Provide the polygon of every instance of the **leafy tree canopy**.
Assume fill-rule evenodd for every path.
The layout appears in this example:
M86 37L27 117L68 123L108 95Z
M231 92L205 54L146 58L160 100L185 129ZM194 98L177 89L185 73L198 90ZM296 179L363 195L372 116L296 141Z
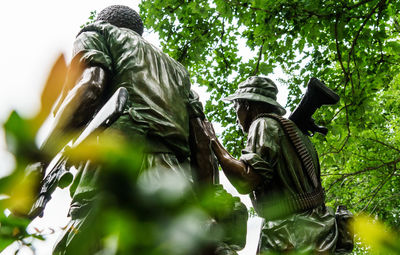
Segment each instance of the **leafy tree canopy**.
M239 82L252 75L271 75L275 67L280 66L287 75L287 79L281 81L289 91L287 107L293 110L301 98L301 90L312 76L322 80L342 97L340 103L334 107L321 107L314 116L317 122L328 127L330 131L326 137L317 135L312 139L319 152L328 201L330 205L347 204L351 210L376 214L390 226L398 228L400 211L400 174L399 170L400 154L400 102L400 60L400 5L398 1L384 0L294 0L209 0L146 0L140 6L145 25L159 34L163 50L186 66L191 73L193 82L207 87L212 96L205 106L209 119L221 123L225 130L222 136L223 142L234 155L238 156L243 145L243 136L235 125L235 118L231 107L220 100L234 91ZM238 50L245 46L252 53L244 55Z

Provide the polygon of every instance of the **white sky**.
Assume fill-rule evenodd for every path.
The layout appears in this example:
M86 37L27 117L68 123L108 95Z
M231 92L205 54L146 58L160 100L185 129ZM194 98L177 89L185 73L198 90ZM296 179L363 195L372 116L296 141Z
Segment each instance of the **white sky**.
M137 11L139 0L79 0L62 1L58 0L44 0L28 1L15 0L11 1L1 1L0 8L1 37L0 44L0 123L4 122L13 108L23 115L32 115L37 111L41 89L47 77L49 69L60 53L64 53L69 61L70 60L73 41L81 26L87 21L91 11L95 10L99 11L112 4L121 4L129 6ZM50 227L56 230L65 225L68 220L65 216L69 205L67 192L58 192L58 200L65 202L61 203L50 202L45 219L36 220L34 225L50 233ZM247 246L240 254L255 254L260 224L260 219L254 218L249 221ZM13 164L12 156L5 151L4 134L0 129L0 176L4 176ZM36 244L38 254L50 254L54 242L57 237L57 233L49 236L49 242ZM157 45L156 36L145 32L144 37ZM287 93L280 93L278 100L283 106L286 102L285 98ZM202 89L196 89L200 94L202 101L207 97ZM241 196L241 199L249 206L249 198ZM1 254L11 254L12 249L7 249ZM227 189L232 193L237 192L229 185ZM228 186L227 182L222 175L222 182ZM31 254L28 250L21 254ZM272 77L275 82L278 77Z

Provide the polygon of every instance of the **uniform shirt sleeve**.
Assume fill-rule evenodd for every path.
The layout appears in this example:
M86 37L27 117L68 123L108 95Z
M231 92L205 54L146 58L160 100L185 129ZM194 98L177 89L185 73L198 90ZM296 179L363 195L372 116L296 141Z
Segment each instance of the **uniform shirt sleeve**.
M203 107L201 102L200 102L198 94L193 90L190 90L189 99L188 110L189 114L189 118L197 118L197 117L203 120L205 117L203 110Z
M247 143L246 148L242 151L242 155L240 159L247 165L251 167L255 172L263 176L266 182L272 179L274 172L274 168L277 162L279 155L280 148L279 141L279 123L272 119L268 118L259 118L252 123L249 130Z
M112 72L112 59L107 46L105 37L100 32L94 31L86 31L79 34L74 43L73 51L73 55L80 58L80 61L90 66L99 66L103 68L108 72Z

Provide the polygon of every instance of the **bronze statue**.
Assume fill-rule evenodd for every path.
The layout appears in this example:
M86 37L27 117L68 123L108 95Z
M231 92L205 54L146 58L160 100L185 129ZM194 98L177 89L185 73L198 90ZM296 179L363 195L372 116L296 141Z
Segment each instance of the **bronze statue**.
M121 133L126 141L143 146L144 154L139 172L160 167L182 174L188 180L210 186L217 183L216 165L209 147L209 138L199 131L203 128L205 116L197 96L191 89L189 74L182 65L165 54L142 38L143 24L139 15L129 7L117 5L106 8L98 14L97 21L83 28L79 33L74 44L74 53L72 64L84 67L79 77L68 77L55 109L55 121L41 149L51 155L59 151L64 144L60 142L60 136L69 141L69 133L82 133L70 147L86 139L88 134L105 127ZM69 213L72 219L63 236L59 241L55 249L55 254L65 254L79 246L78 233L82 235L84 228L90 225L93 201L98 199L96 184L99 166L87 161L78 166L78 173L75 177L70 189L72 201ZM31 218L41 214L55 187L65 179L70 179L67 169L69 167L65 159L61 157L43 182L39 198L31 212ZM233 249L217 244L211 254L236 254L235 250L243 248L245 243L247 214L246 208L238 200L235 207L240 215L240 223L236 223L237 234L228 241L237 246ZM220 224L234 225L230 217L223 216ZM216 195L224 191L217 185Z
M310 117L321 104L332 104L338 101L338 96L317 80L312 80L313 85L309 86L307 95L293 115L298 123L301 129L292 121L282 117L285 113L285 109L276 102L277 87L272 80L262 77L251 77L239 84L237 91L226 99L234 103L238 122L244 132L248 134L247 144L239 160L235 159L225 150L216 137L211 125L208 125L208 134L212 141L212 147L226 176L241 194L249 194L257 214L264 219L257 253L270 252L305 252L330 254L335 252L338 235L335 214L332 209L325 206L324 195L320 177L320 167L317 153L307 136L309 131L321 131ZM315 92L320 89L326 94L318 92L317 99L309 92Z

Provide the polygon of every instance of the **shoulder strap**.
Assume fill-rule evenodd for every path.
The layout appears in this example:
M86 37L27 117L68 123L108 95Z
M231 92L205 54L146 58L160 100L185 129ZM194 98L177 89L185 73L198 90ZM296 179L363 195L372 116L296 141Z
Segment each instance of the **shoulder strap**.
M325 196L319 177L316 172L315 166L312 158L304 143L298 133L295 125L293 122L275 114L268 114L264 113L264 114L257 115L255 119L263 117L271 118L279 122L287 136L293 145L297 154L298 155L303 167L310 178L314 187L314 190L304 193L295 194L275 202L266 204L258 208L257 213L264 217L272 219L275 217L280 218L286 214L290 214L294 212L301 212L312 209L324 204ZM280 212L279 215L274 215L270 213L275 211L276 212Z
M293 145L301 161L303 166L307 172L315 188L321 188L321 182L320 182L311 156L296 130L295 124L291 121L275 114L262 113L262 114L257 115L255 119L262 117L266 117L274 119L280 123L285 133Z

